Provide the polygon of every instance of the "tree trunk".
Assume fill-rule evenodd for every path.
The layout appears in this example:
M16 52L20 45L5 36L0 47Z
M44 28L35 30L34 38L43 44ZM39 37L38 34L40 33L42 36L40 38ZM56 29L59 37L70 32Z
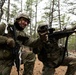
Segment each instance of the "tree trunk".
M58 14L59 21L60 31L61 29L61 24L60 13L60 0L58 0L58 12L59 16Z
M36 0L36 5L35 6L36 10L35 15L35 26L34 33L34 37L36 37L36 33L37 21L37 9L38 1Z
M23 11L22 6L22 0L21 1L21 13Z
M52 10L51 15L50 27L52 27L53 18L54 6L54 0L53 0L52 4L53 2L52 6Z
M7 16L7 24L9 21L9 16L10 12L9 14L10 10L10 0L8 0L8 5Z
M0 22L3 14L3 9L2 8L5 2L5 0L0 0Z

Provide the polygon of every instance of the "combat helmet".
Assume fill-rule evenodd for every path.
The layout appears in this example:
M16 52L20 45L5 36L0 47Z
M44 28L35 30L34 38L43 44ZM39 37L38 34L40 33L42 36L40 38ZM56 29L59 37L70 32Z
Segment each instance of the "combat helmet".
M44 24L40 24L37 29L37 32L41 34L47 32L47 31L51 33L56 29L52 28L49 28L49 25L45 23L46 24L42 23Z
M25 13L19 13L15 19L14 24L16 28L16 29L21 30L25 29L21 27L20 27L18 23L18 20L22 19L20 18L25 18L23 19L27 20L28 24L30 23L30 19L28 15Z
M28 15L25 13L19 13L16 18L16 20L20 19L21 18L25 18L28 22L29 23L30 23L30 19Z
M37 29L37 31L42 33L48 30L48 25L46 24L42 24L44 25L39 25Z

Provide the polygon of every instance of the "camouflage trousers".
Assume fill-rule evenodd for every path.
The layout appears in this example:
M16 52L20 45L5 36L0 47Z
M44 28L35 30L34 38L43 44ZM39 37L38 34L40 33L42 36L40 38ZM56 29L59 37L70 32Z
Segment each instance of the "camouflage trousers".
M22 61L24 65L24 70L23 75L33 75L33 72L35 61L36 58L34 53L31 51L29 51L29 48L24 48L23 52L22 53Z
M24 64L24 70L23 75L33 75L33 72L35 60L35 54L29 50L26 50L26 49L22 51L22 55L21 56L22 60L22 64ZM6 59L2 60L4 59L0 60L0 75L10 75L13 64L13 60L9 59L10 60L4 60Z
M68 57L66 57L61 65L62 66L67 66L68 67L66 72L65 75L76 75L75 71L76 73L76 58ZM42 73L42 75L54 75L55 71L55 68L51 68L44 65Z
M0 60L0 75L10 75L13 63L13 61L11 60Z

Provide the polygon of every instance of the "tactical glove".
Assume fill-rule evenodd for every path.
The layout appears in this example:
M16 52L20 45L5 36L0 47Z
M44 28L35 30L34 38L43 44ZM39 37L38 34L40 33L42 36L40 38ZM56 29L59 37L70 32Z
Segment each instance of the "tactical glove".
M15 47L15 42L12 38L8 38L7 41L7 45L10 47Z

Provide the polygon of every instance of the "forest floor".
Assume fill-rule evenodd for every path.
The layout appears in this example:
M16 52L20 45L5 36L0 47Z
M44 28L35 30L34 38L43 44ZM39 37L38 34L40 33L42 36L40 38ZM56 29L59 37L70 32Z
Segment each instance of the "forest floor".
M43 64L41 63L43 62L41 62L37 59L36 58L34 70L34 75L41 75L42 71ZM65 75L65 73L67 69L67 67L65 66L61 66L57 68L56 69L55 75ZM18 75L16 69L16 67L14 65L12 68L11 75ZM72 51L68 54L72 57L76 57L76 52L74 51ZM20 75L24 74L23 73L23 67L25 66L21 65L20 68Z

